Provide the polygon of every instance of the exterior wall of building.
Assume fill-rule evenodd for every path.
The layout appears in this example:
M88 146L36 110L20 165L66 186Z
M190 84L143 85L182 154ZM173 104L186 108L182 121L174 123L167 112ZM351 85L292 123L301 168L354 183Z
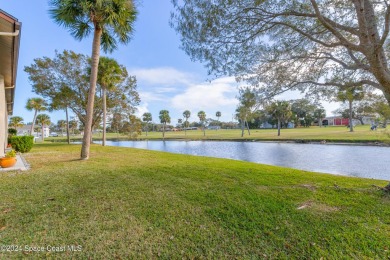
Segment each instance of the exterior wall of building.
M7 139L6 139L8 131L7 128L7 123L8 119L7 112L5 93L4 78L1 74L0 77L0 157L2 157L5 155L5 151Z

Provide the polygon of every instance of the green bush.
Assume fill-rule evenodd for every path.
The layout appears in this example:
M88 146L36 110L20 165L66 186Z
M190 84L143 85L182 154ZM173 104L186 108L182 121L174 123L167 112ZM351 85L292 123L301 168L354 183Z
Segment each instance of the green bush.
M17 130L13 128L9 128L8 130L8 134L11 135L17 135Z
M12 137L17 135L17 130L12 128L9 128L8 131L8 138L7 143L10 144L11 144L11 139Z
M16 150L18 152L24 153L28 152L32 149L34 137L32 136L13 136L11 139L11 144L12 148Z

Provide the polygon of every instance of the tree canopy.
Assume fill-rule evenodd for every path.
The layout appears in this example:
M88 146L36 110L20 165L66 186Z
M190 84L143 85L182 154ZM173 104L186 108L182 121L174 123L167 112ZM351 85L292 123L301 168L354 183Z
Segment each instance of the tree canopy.
M205 63L210 73L217 75L231 75L257 86L263 97L269 97L291 89L305 91L309 94L319 93L332 94L340 87L345 88L353 86L369 85L382 91L390 102L390 69L387 61L390 57L388 34L390 26L390 4L386 1L356 0L297 0L291 1L279 0L233 1L217 0L213 1L203 0L172 0L175 10L172 15L171 24L181 36L182 47L191 58Z
M85 125L86 109L87 98L89 89L88 83L88 79L90 68L89 58L88 56L65 50L63 53L56 52L54 59L46 57L35 59L33 64L25 67L25 71L29 74L29 79L32 83L33 91L50 101L52 106L54 104L69 107L76 115L82 124ZM121 80L116 81L115 88L111 86L107 94L107 108L110 113L117 109L124 113L131 114L139 103L140 99L137 91L136 78L133 76L128 76L126 69L122 67L124 75L120 76ZM94 103L93 118L93 122L92 126L96 126L101 119L102 115L102 86L98 84L95 96L96 102Z

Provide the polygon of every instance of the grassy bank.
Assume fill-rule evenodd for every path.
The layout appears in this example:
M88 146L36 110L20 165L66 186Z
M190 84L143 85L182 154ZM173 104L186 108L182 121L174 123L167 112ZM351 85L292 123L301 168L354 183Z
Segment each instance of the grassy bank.
M277 137L277 129L252 129L249 136L246 130L244 137L241 137L241 130L236 129L230 130L206 130L206 136L203 136L203 132L200 130L193 130L189 131L168 132L165 133L165 139L186 140L184 139L195 140L253 140L276 141L284 141L289 140L298 141L308 141L319 142L325 140L329 142L366 143L373 143L377 142L384 143L390 143L390 138L386 129L379 129L376 131L371 131L369 125L355 127L355 131L351 133L346 127L314 127L306 128L284 129L281 130L281 136ZM143 140L158 140L162 139L162 132L149 132L147 137L145 132L138 136L138 139ZM108 133L107 138L109 140L128 140L129 136L112 133ZM65 141L65 137L55 137L53 138L48 138L49 141ZM101 134L94 134L95 141L101 139ZM81 140L81 136L77 136L73 139Z
M310 258L317 259L324 257L329 259L352 258L358 259L369 258L385 259L390 257L390 197L372 185L384 186L387 182L364 179L335 176L230 160L199 157L125 148L92 146L92 152L90 161L78 161L80 145L42 144L35 146L31 153L25 156L33 168L27 173L4 173L0 175L0 245L14 245L45 248L44 252L0 252L0 258L22 257L83 258L111 259L116 258L216 258ZM81 246L81 252L47 252L47 246L71 246Z

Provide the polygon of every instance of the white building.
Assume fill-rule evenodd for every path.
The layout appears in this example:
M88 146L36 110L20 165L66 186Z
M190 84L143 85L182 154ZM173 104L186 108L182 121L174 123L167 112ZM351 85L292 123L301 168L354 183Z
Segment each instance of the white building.
M25 126L19 127L17 129L17 135L21 136L24 135L30 135L31 127L31 125L23 125ZM40 137L42 134L42 132L41 127L37 126L36 124L36 127L33 127L37 129L39 127L39 129L37 132L33 131L32 135L36 137ZM47 126L45 126L43 130L44 134L44 137L49 137L50 133L50 128Z

